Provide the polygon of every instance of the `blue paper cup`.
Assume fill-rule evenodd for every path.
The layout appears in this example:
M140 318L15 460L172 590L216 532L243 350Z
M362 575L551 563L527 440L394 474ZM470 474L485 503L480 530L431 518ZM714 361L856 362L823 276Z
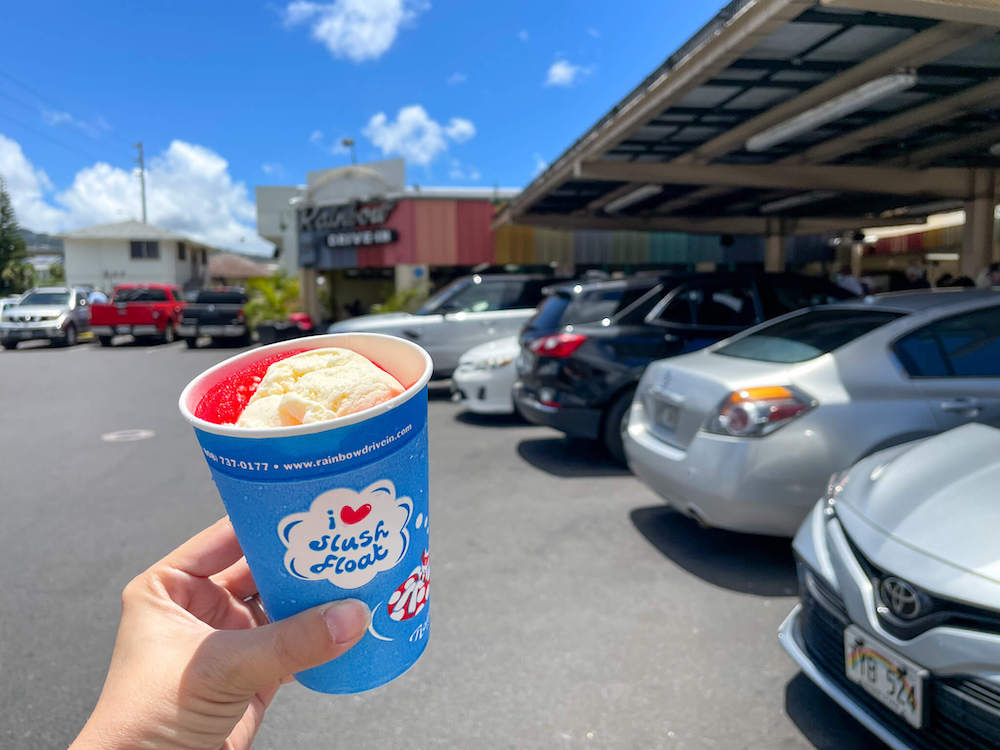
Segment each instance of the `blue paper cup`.
M197 376L182 392L178 406L194 430L258 587L263 606L272 620L282 619L319 604L352 597L366 602L372 611L371 627L360 643L338 659L295 675L304 686L325 693L355 693L378 687L400 675L416 662L428 643L429 628L427 386L433 368L425 350L405 340L385 335L360 333L308 337L262 347L228 359ZM291 427L249 429L211 423L195 416L198 403L209 391L264 358L278 353L337 346L362 354L395 377L406 388L402 394L375 407L335 420Z

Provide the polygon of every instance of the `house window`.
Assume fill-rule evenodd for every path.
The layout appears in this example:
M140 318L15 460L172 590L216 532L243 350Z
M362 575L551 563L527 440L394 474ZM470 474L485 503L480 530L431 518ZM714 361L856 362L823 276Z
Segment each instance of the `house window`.
M183 242L178 242L177 246L178 254L178 260L182 261L186 260L186 244Z
M130 241L130 255L132 259L157 259L160 257L159 252L159 246L158 241Z
M201 255L201 260L203 265L207 265L207 250L203 249Z

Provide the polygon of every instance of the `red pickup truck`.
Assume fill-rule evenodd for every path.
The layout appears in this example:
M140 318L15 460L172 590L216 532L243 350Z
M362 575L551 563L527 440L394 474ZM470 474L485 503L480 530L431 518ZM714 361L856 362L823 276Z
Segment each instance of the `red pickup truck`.
M146 284L122 284L115 287L111 301L103 304L99 303L91 305L91 329L102 346L110 346L114 335L130 334L139 339L156 340L167 344L176 340L177 330L185 305L181 288L175 285L150 283Z

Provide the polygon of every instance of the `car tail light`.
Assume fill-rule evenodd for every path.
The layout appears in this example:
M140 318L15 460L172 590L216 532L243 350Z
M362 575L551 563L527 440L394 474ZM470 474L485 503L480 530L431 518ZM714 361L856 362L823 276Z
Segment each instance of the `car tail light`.
M244 310L240 309L237 314L237 320L239 321L243 321L245 316Z
M561 333L543 337L536 340L529 345L529 349L538 356L557 358L566 358L578 349L588 338L584 335L572 333Z
M767 386L743 389L730 393L721 403L717 414L712 418L707 426L708 431L718 434L743 437L760 437L770 433L814 407L817 402L798 391L785 386Z

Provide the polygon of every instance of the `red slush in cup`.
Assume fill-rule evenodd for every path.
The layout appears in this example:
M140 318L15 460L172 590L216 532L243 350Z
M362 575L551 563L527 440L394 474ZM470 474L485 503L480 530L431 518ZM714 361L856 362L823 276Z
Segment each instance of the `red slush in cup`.
M232 357L198 375L181 393L179 408L193 428L243 550L268 616L274 621L330 601L354 597L367 603L373 615L368 632L354 648L335 660L295 675L304 686L326 693L354 693L378 687L400 675L416 662L427 644L429 629L427 386L433 368L429 355L419 346L399 338L377 334L355 333L314 336L265 346Z

